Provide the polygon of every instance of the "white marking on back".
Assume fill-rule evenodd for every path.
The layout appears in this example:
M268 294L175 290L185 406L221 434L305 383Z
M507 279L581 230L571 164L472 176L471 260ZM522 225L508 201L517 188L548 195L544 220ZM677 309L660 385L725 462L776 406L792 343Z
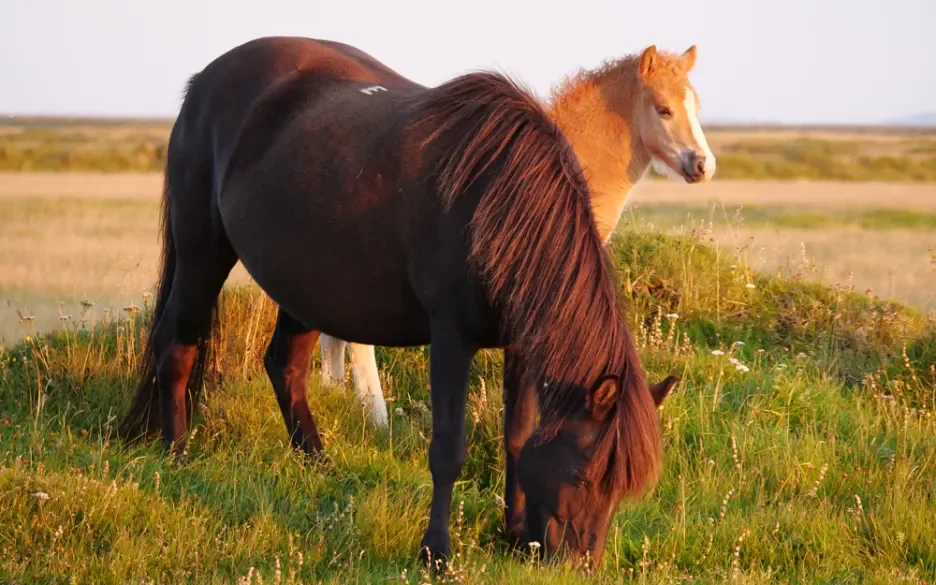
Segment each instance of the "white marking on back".
M704 172L706 179L710 179L714 175L716 166L716 159L709 146L700 124L697 113L697 105L695 93L690 87L687 87L684 102L684 104L691 126L692 135L698 147L705 156L704 168Z
M367 95L372 95L378 91L389 91L385 87L378 85L374 85L364 88L360 89L359 91Z

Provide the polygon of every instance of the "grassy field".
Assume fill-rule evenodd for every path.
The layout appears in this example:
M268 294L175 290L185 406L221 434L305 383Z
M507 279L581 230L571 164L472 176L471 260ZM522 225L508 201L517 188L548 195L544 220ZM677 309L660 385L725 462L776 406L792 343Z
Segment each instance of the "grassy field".
M755 274L739 257L718 254L701 239L625 231L613 241L623 294L644 363L654 380L675 371L685 380L660 411L665 434L665 471L655 492L644 501L623 506L616 516L601 569L590 577L564 567L543 568L525 554L508 552L502 538L497 497L502 494L500 362L497 352L482 352L474 362L469 401L469 454L455 493L454 543L458 554L449 576L429 578L414 557L428 513L431 481L426 462L429 427L426 348L378 350L378 360L393 413L389 432L371 429L348 387L323 387L313 373L311 399L333 466L317 469L292 453L259 358L272 328L273 306L251 289L228 288L222 301L222 329L213 348L223 376L209 386L185 464L165 458L154 443L128 448L113 437L114 423L128 403L145 313L103 315L96 329L65 322L56 333L6 349L0 362L0 581L18 583L347 583L351 582L568 583L707 583L712 582L933 583L936 578L936 420L936 323L914 310L836 288Z
M702 187L652 179L639 185L612 244L627 311L651 379L677 372L684 380L661 409L666 466L658 488L646 500L623 505L614 520L602 568L590 577L563 567L541 568L529 555L508 552L500 530L503 477L499 352L481 352L474 362L469 401L469 455L456 489L453 540L459 555L449 576L429 578L415 559L427 518L432 484L427 462L429 428L428 348L378 349L378 363L392 414L389 432L370 428L346 381L340 388L320 383L316 354L310 397L333 465L314 468L292 452L260 358L272 331L274 308L238 264L222 298L222 326L213 348L221 377L210 380L185 463L166 459L154 443L128 447L114 438L114 425L129 401L157 264L158 173L118 172L159 168L142 154L124 167L93 166L165 139L166 124L142 125L0 126L0 162L12 152L54 150L71 134L70 153L44 172L0 173L0 583L442 583L936 583L936 204L936 186L926 180L868 180L872 174L825 180L767 180L753 171L746 179L725 180L721 153L718 179ZM710 133L716 152L731 152L731 145L773 144L762 152L748 145L740 150L766 161L791 144L830 143L871 156L926 159L931 133L719 129Z
M740 129L712 127L705 133L718 159L718 176L723 179L800 179L849 181L936 182L936 130L881 129L872 131L864 129L797 130L793 129ZM171 125L168 121L113 121L10 119L0 126L0 171L42 171L141 172L161 170L165 163L165 150Z

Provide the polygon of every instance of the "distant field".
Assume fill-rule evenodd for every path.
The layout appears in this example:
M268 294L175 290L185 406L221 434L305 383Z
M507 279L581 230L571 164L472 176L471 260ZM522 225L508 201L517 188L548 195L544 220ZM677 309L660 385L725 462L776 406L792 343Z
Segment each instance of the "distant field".
M917 183L790 182L717 180L707 185L691 186L672 181L647 181L637 187L620 228L676 234L710 230L709 237L727 253L741 248L751 266L770 274L780 270L803 270L803 278L832 284L851 283L857 290L908 302L925 310L936 309L936 269L930 250L936 250L936 186ZM28 331L55 328L61 315L80 315L82 299L117 312L131 303L142 304L142 295L151 290L158 261L158 200L162 179L158 173L48 173L0 173L0 344L22 338ZM239 264L230 281L249 282L249 277ZM23 315L37 318L20 322Z
M843 128L829 129L712 127L705 132L718 159L718 177L724 179L790 179L806 178L816 180L926 182L936 182L936 130ZM0 171L58 171L143 172L161 170L165 163L165 152L171 125L169 121L151 120L141 121L9 119L0 126Z

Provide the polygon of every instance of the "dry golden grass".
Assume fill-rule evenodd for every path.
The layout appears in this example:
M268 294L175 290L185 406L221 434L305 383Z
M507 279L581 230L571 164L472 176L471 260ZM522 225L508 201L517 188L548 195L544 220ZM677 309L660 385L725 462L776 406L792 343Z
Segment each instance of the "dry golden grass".
M141 294L151 290L158 261L158 202L162 181L160 174L0 173L0 340L12 341L25 335L19 314L36 316L33 326L40 331L56 326L60 308L67 314L77 314L79 301L86 298L101 307L120 308L131 302L140 303ZM936 275L926 247L936 245L932 230L866 229L847 225L805 229L731 224L738 207L742 216L753 206L784 206L791 209L820 208L827 214L864 209L906 209L924 212L936 211L936 186L926 184L742 181L714 181L708 185L692 186L672 181L644 181L630 198L638 219L667 208L696 207L692 217L661 228L673 234L695 226L711 212L699 214L696 208L715 205L713 237L725 248L748 244L750 263L770 273L798 259L804 244L807 256L821 269L809 275L828 283L852 282L860 292L870 288L876 294L904 300L926 309L936 307ZM249 277L239 264L231 277L231 282L249 282Z
M745 225L743 218L754 210L786 209L826 217L862 212L871 216L883 210L901 210L932 215L936 210L936 185L921 184L751 181L715 181L705 185L691 186L661 181L645 181L637 187L632 198L638 224L647 225L648 217L666 211L673 215L683 212L681 221L651 227L675 235L700 226L703 220L711 221L712 237L724 249L744 247L752 267L772 273L781 268L803 264L811 267L807 278L830 284L853 284L857 290L903 301L924 309L936 309L936 268L929 250L936 249L936 233L930 229L865 229L857 225L822 225L814 227L781 227L761 224Z
M919 233L908 230L867 230L852 228L834 228L830 230L808 229L758 229L744 228L729 230L723 228L715 230L714 234L720 246L729 249L746 245L751 267L767 273L774 273L779 269L804 269L806 278L831 285L851 284L860 292L867 292L885 298L897 299L924 309L936 309L936 271L926 246L936 247L936 237L921 238Z
M34 174L0 174L0 345L20 338L32 329L47 330L57 325L59 313L78 315L82 299L93 302L101 309L118 310L132 301L139 306L143 293L151 291L158 266L158 198L162 179L157 175L106 175L38 173ZM231 275L231 282L246 282L250 279L239 264ZM35 316L35 321L21 323L21 316Z
M162 173L101 173L79 172L51 172L0 173L0 198L40 197L47 198L76 197L87 199L128 199L133 198L158 199L162 188Z
M690 186L670 181L643 181L633 191L632 200L643 206L662 203L673 204L698 204L721 203L730 206L751 206L780 205L843 208L882 208L920 210L936 210L936 185L924 183L846 182L826 181L819 182L803 181L733 180L719 180L717 178L708 184Z

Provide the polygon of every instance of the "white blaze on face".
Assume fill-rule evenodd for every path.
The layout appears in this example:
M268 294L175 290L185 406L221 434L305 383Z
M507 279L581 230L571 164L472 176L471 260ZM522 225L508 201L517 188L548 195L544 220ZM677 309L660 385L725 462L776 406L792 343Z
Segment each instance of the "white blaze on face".
M705 157L704 164L704 173L706 180L711 179L715 172L716 166L716 158L710 149L700 124L697 113L697 105L695 92L689 87L687 87L684 103L691 127L692 136L695 141L698 148Z

